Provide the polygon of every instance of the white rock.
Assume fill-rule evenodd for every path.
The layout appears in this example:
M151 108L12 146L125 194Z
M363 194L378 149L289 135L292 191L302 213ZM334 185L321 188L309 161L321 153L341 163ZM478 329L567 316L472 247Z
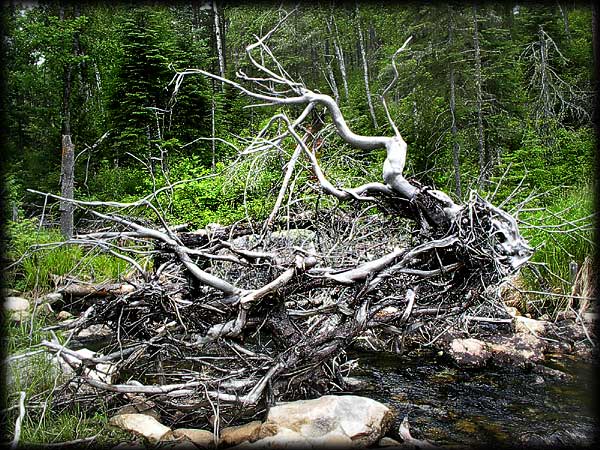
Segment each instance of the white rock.
M231 448L233 449L272 449L310 449L314 447L309 440L297 432L286 428L281 428L276 435L266 437L252 443L246 441L239 445Z
M112 417L109 421L110 425L132 432L143 437L153 444L172 436L172 432L170 428L162 424L152 417L144 414L121 414Z
M354 445L361 446L366 446L376 443L385 433L389 429L394 417L392 410L386 406L372 399L352 395L340 396L329 395L312 400L304 400L277 405L270 409L265 426L275 426L277 430L290 429L308 439L319 439L330 433L341 433L349 437Z
M4 301L4 309L9 312L16 312L27 311L30 305L28 300L22 297L6 297Z

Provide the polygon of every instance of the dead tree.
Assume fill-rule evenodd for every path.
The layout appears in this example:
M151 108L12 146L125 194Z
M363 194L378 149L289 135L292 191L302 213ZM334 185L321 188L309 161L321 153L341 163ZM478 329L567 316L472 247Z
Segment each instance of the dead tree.
M177 73L173 81L176 92L187 76L204 76L226 83L265 105L276 105L280 111L241 153L242 157L268 151L283 151L284 143L292 141L296 149L289 157L278 200L266 223L246 222L225 226L214 224L193 232L180 232L166 223L156 202L176 187L174 183L134 203L71 201L74 205L104 223L104 229L76 235L71 242L99 247L129 262L137 273L127 289L114 289L83 307L79 319L64 326L74 333L93 324L103 324L114 330L114 341L95 357L78 356L56 342L43 343L49 350L79 358L79 364L99 370L99 364L110 364L110 377L93 376L79 370L77 379L92 388L124 398L133 395L149 396L174 421L202 421L218 403L221 416L231 418L241 411L261 409L276 400L310 396L346 389L345 377L356 364L346 356L354 340L368 334L379 336L391 350L400 350L406 342L431 343L448 329L474 329L482 317L486 322L507 316L494 292L501 281L517 271L533 253L521 236L514 218L472 192L466 204L457 204L447 195L402 175L408 148L387 108L385 96L398 77L394 58L408 45L408 39L391 60L395 77L380 97L394 136L363 136L352 132L335 101L291 79L267 46L268 39L288 17L289 13L268 33L246 48L247 56L260 75L238 74L238 82L196 68ZM315 153L315 146L332 127L347 144L361 150L385 149L387 155L382 170L382 182L370 182L354 187L341 187L329 180ZM283 206L285 195L293 195L293 174L304 166L311 171L316 197L304 193ZM325 111L331 120L321 128L307 125L313 110ZM156 214L156 224L132 216L142 206ZM257 61L252 54L258 49L270 57L270 63ZM154 259L152 269L139 262L142 252ZM80 402L86 397L79 394L73 398Z

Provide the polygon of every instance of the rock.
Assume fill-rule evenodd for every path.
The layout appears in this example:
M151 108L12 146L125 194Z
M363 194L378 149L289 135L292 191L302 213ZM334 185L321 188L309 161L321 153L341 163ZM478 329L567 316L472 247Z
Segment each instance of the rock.
M228 446L233 446L241 443L245 441L253 442L259 439L261 430L262 422L260 421L255 421L242 425L223 428L220 432L220 444L224 444Z
M110 384L112 381L113 375L116 371L116 365L109 363L98 363L93 367L95 368L87 367L83 370L83 375L95 380ZM81 360L73 356L62 353L60 353L60 362L64 372L67 374L73 373L72 365L77 366L81 364ZM83 358L87 358L100 357L101 355L86 348L84 348L74 351Z
M119 409L116 414L143 414L148 415L159 421L160 421L160 415L157 411L155 407L155 403L146 399L144 395L129 393L126 397L132 402L120 408Z
M64 311L60 311L56 316L56 319L60 321L64 321L70 319L74 317L72 313L62 310Z
M547 377L551 377L560 380L569 380L573 378L573 376L557 369L552 368L539 364L537 364L532 371L536 374L542 375Z
M261 429L261 435L269 426L277 430L278 435L282 429L288 429L297 433L307 439L319 439L330 433L343 433L351 439L353 446L367 446L376 443L390 427L394 418L394 414L390 408L372 399L352 395L342 396L328 395L312 400L304 400L277 405L270 409L267 420Z
M497 337L490 345L493 362L498 365L525 367L529 367L538 362L544 359L544 353L545 346L542 340L531 334L522 333L518 333L509 337Z
M309 439L308 439L298 432L285 428L280 428L276 435L266 437L252 443L248 441L234 447L231 449L268 449L272 448L277 449L312 449L313 447Z
M20 311L15 311L10 313L10 319L15 322L19 323L27 321L31 316L31 315L30 311L24 310Z
M74 337L71 345L75 348L85 346L92 346L109 342L115 335L115 334L110 327L104 324L94 324L82 330L76 335Z
M384 437L379 441L378 446L381 447L386 447L399 446L402 444L401 443L389 437Z
M513 317L520 316L522 316L520 312L516 307L510 306L505 306L506 311Z
M338 448L343 449L353 446L353 442L351 438L341 430L335 430L331 431L320 437L308 439L313 448L328 448L326 449L334 448Z
M521 316L514 316L515 331L518 333L530 333L536 335L545 335L549 331L551 327L551 323L547 321L543 320L538 320L525 317Z
M343 377L343 380L347 389L351 391L358 391L373 390L375 389L375 385L367 380L362 379L354 377Z
M27 311L30 306L29 302L26 298L13 296L11 298L10 296L5 298L4 303L4 309L9 312L14 312Z
M491 357L492 355L486 343L480 340L472 338L455 338L450 343L447 353L453 359L455 363L461 367L481 367L485 365Z
M182 428L173 430L173 436L178 439L182 439L190 441L198 447L203 448L214 448L215 444L215 435L211 432L206 430L186 428Z
M110 425L120 428L126 431L130 431L147 439L150 443L155 444L162 440L169 440L173 435L170 428L162 424L155 419L145 414L121 414L112 417L109 421Z
M3 305L5 311L7 312L10 319L16 322L22 322L26 320L30 317L30 313L29 309L30 305L29 301L26 298L14 296L10 296L5 298Z

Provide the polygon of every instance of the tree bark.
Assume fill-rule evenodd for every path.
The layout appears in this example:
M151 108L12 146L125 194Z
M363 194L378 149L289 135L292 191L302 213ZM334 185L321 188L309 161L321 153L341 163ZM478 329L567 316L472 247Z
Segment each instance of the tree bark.
M359 42L360 54L362 61L365 86L368 106L373 123L374 127L378 129L378 126L373 105L369 83L368 68L364 42L363 34L360 22L359 10L357 4L356 11L356 16L358 32Z
M479 176L479 188L482 189L486 186L489 176L488 172L489 168L489 163L486 152L485 143L485 138L483 124L483 96L482 85L481 62L477 13L477 6L474 4L472 9L473 13L473 22L474 32L473 36L475 55L475 77L476 93L477 115L478 142L479 164L480 175Z
M217 8L217 4L216 0L213 0L212 3L214 22L215 36L216 44L219 66L219 72L221 77L225 77L225 64L223 44L220 22L220 18L219 12ZM221 83L221 90L225 89L224 88L224 83Z
M70 110L70 103L72 88L72 67L70 62L66 62L63 67L63 83L62 116L61 171L61 196L68 200L60 202L60 225L62 234L68 239L72 238L74 221L73 216L74 206L69 200L73 199L74 181L74 146L71 139ZM73 51L76 55L77 47L77 40L74 38L73 47ZM64 21L64 7L60 8L60 18Z
M335 101L339 104L340 97L338 88L332 66L332 57L328 53L328 41L326 40L324 45L325 47L324 55L325 63L325 68L326 72L329 82Z
M460 179L460 165L459 150L460 152L457 136L457 131L455 111L455 78L454 65L453 61L450 61L449 73L450 85L450 110L452 122L451 127L453 146L453 161L455 184L455 192L458 198L462 198L461 184ZM453 39L453 35L452 12L450 6L448 6L449 22L448 28L449 40L449 47L452 52Z
M332 37L332 42L338 63L339 68L342 79L345 97L347 100L349 97L349 93L348 86L347 77L344 58L343 51L341 44L339 41L338 31L333 14L331 17L331 23L328 20L327 24L330 34ZM332 22L334 28L334 32L332 32L331 25Z

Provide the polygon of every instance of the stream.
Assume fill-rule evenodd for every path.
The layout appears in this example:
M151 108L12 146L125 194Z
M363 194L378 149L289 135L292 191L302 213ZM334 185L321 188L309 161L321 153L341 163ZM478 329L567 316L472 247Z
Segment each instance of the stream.
M511 368L459 369L438 354L403 356L359 353L351 356L360 360L360 368L355 374L373 385L367 390L359 391L356 395L365 395L394 407L398 414L394 428L396 434L403 417L408 414L411 434L417 439L426 439L437 445L564 445L591 444L596 435L595 393L594 363L565 355L546 355L545 367L563 372L566 376L539 374L530 370Z

